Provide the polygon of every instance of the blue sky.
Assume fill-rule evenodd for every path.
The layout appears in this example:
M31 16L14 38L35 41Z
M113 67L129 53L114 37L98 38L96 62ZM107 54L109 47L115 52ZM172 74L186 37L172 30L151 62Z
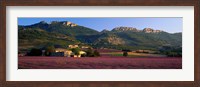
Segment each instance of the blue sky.
M172 33L178 32L182 32L182 28L183 24L182 22L182 18L147 18L140 18L136 17L138 18L18 18L18 25L29 25L40 22L41 21L45 21L49 23L52 21L69 21L77 24L83 26L91 28L96 30L101 31L104 29L111 30L116 27L124 26L129 27L134 27L140 30L144 29L145 28L151 28L155 29L162 30Z

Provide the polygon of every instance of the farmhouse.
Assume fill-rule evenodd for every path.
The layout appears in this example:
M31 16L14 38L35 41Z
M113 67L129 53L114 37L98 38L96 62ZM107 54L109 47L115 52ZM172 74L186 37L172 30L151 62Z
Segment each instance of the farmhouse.
M49 55L54 56L62 56L63 57L64 56L64 52L53 52Z
M81 57L82 55L86 55L86 52L84 51L79 51L79 55L74 55L76 54L72 53L71 57Z
M73 51L62 48L56 48L55 50L55 54L56 53L60 54L63 53L63 56L71 57L69 56L73 53L71 52Z
M56 47L55 52L52 53L51 56L59 56L72 57L81 57L81 55L86 55L86 52L84 51L79 51L79 55L76 55L70 50L62 48L57 48Z
M90 48L87 46L83 46L80 48L85 49Z
M76 45L70 45L67 47L72 48L78 48L80 46Z
M80 51L79 53L80 55L85 54L87 53L84 51Z

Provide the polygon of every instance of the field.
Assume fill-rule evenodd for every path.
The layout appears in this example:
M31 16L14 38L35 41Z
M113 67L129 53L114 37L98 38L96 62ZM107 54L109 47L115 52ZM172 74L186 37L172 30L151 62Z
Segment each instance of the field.
M157 57L166 57L166 55L156 54L150 54L142 53L128 52L128 56L126 57L132 58L136 58L134 57L140 58L144 58ZM123 52L111 52L109 53L101 53L101 55L105 55L112 56L112 57L119 56L123 57Z
M88 57L78 58L54 57L35 57L25 56L23 57L19 57L18 60L18 68L21 69L182 69L182 58L168 57L161 57L139 58L133 58L118 56L112 57L108 56L98 57Z

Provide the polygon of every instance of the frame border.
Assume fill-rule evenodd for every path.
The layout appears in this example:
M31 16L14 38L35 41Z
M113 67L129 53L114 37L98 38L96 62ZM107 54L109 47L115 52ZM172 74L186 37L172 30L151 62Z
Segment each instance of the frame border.
M0 86L3 87L62 87L66 86L81 87L91 87L96 86L101 87L99 86L108 87L157 87L161 87L159 86L166 87L200 87L200 55L198 54L200 51L200 45L198 45L200 42L200 34L199 36L200 30L199 31L200 20L199 14L200 6L200 1L198 0L148 0L150 1L142 0L67 0L69 1L63 0L33 0L1 0L0 3L0 14L1 12L0 21L0 72ZM6 81L6 6L194 6L194 40L194 58L194 76L194 81Z

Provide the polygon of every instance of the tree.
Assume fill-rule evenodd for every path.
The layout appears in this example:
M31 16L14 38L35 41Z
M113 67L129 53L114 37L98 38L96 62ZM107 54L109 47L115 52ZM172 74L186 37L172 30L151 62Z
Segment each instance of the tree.
M34 48L32 49L31 50L28 54L28 56L41 56L42 55L42 51L39 49Z
M95 55L93 56L100 56L100 54L96 49L93 54Z
M123 54L123 56L127 57L128 56L128 52L126 51L124 51Z
M46 50L45 53L46 51L45 55L50 56L52 52L55 52L55 47L52 45L48 46L44 49Z
M80 50L79 48L73 48L71 49L72 51L75 55L79 55L80 53L79 54Z
M88 49L86 52L86 56L89 57L93 57L94 56L93 53L92 49Z
M159 51L163 54L167 55L169 57L182 57L182 47L174 47L170 46L172 47L168 46L165 46L161 47Z
M86 57L86 54L81 54L81 57Z

